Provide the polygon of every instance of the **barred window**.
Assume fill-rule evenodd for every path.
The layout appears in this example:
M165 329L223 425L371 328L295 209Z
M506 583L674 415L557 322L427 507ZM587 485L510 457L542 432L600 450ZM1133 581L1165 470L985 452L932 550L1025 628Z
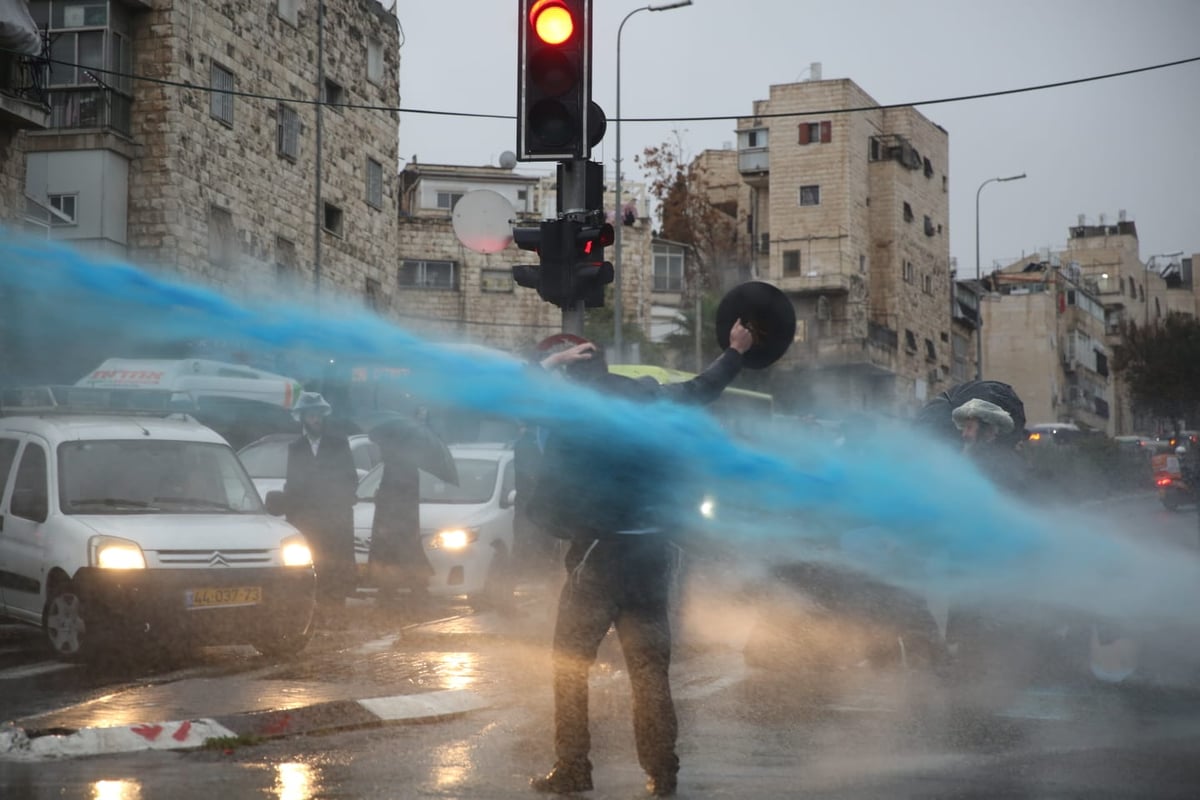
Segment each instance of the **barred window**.
M366 171L366 181L367 203L377 209L381 209L383 205L383 169L382 164L368 157Z
M280 103L278 108L277 121L277 151L279 155L294 161L298 158L300 129L299 115L295 110L284 104Z
M226 93L234 90L234 76L231 71L213 62L211 66L210 85L215 91L210 92L210 115L226 125L233 125L233 109L234 95Z

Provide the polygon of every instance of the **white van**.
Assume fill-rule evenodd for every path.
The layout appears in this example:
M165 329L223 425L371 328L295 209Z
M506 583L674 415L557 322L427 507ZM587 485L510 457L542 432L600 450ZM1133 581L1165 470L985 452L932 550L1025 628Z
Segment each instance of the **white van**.
M49 645L63 658L87 659L101 652L149 641L166 645L251 644L267 655L291 655L303 649L311 636L316 574L305 538L286 522L268 514L234 451L219 435L185 415L162 412L78 412L62 406L54 408L7 408L0 410L0 615L42 627Z

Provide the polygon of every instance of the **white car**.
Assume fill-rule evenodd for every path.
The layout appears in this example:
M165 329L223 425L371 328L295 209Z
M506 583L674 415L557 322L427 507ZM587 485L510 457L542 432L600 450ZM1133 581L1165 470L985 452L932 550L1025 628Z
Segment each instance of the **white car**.
M238 454L259 493L260 498L265 499L268 492L283 490L286 479L288 451L289 445L298 438L299 433L270 434L242 448ZM364 434L355 434L348 437L352 456L359 479L363 479L371 469L380 463L379 447Z
M63 658L86 659L117 646L125 648L143 641L159 644L252 644L265 654L290 655L302 650L311 636L315 583L311 552L303 536L293 526L268 514L235 453L218 434L185 415L83 411L47 407L23 409L9 407L0 414L0 615L41 627L51 648Z
M511 588L515 479L512 450L502 445L451 445L460 485L449 484L425 472L420 473L420 526L423 546L435 572L429 583L430 594L437 596L466 596L480 602L501 603L511 596ZM356 558L361 568L367 564L375 509L374 497L382 477L383 464L373 470L360 482L354 514Z

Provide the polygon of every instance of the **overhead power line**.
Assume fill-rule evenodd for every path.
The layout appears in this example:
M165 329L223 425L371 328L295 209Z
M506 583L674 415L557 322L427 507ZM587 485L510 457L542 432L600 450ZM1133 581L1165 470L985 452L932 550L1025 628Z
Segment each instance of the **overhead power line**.
M631 117L620 119L622 123L733 121L749 118L762 119L841 114L908 107L935 105L1013 95L1094 82L1154 71L1200 62L1200 55L1147 66L1078 78L1015 88L887 104L876 104L850 108L819 109L761 114L702 115L651 117ZM281 96L212 87L185 81L179 81L87 66L88 71L150 83L198 91L224 94L239 97L305 105L323 105L340 108L435 116L507 120L514 120L516 115L403 107L353 103L335 103L319 100ZM56 59L41 59L48 63L84 68L80 63ZM22 55L13 50L0 47L0 52Z

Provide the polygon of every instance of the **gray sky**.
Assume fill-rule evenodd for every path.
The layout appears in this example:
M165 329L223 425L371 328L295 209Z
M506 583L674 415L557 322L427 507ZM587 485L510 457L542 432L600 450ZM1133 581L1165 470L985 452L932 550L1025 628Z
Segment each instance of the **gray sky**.
M805 79L810 62L822 62L824 79L851 78L881 103L909 102L1057 82L1200 56L1200 0L905 0L694 0L694 6L659 13L641 12L627 22L622 38L622 113L626 118L653 116L749 115L753 100L767 98L770 85ZM987 178L1027 172L1027 180L987 185L980 198L982 267L1046 247L1061 248L1081 212L1094 224L1103 213L1111 223L1122 208L1138 226L1143 260L1156 253L1200 252L1200 62L1126 77L999 98L917 107L950 134L951 255L958 258L960 275L974 274L976 189ZM403 107L513 114L515 109L517 0L398 0L397 9L405 37L401 52L401 91ZM515 147L515 122L401 115L400 156L432 163L496 164L500 153ZM680 132L688 154L736 141L733 121L622 124L622 152L627 180L643 179L632 157ZM615 118L616 31L626 13L646 3L635 0L595 0L593 99ZM615 154L613 124L593 156L612 171ZM547 166L528 164L520 168L537 173Z

